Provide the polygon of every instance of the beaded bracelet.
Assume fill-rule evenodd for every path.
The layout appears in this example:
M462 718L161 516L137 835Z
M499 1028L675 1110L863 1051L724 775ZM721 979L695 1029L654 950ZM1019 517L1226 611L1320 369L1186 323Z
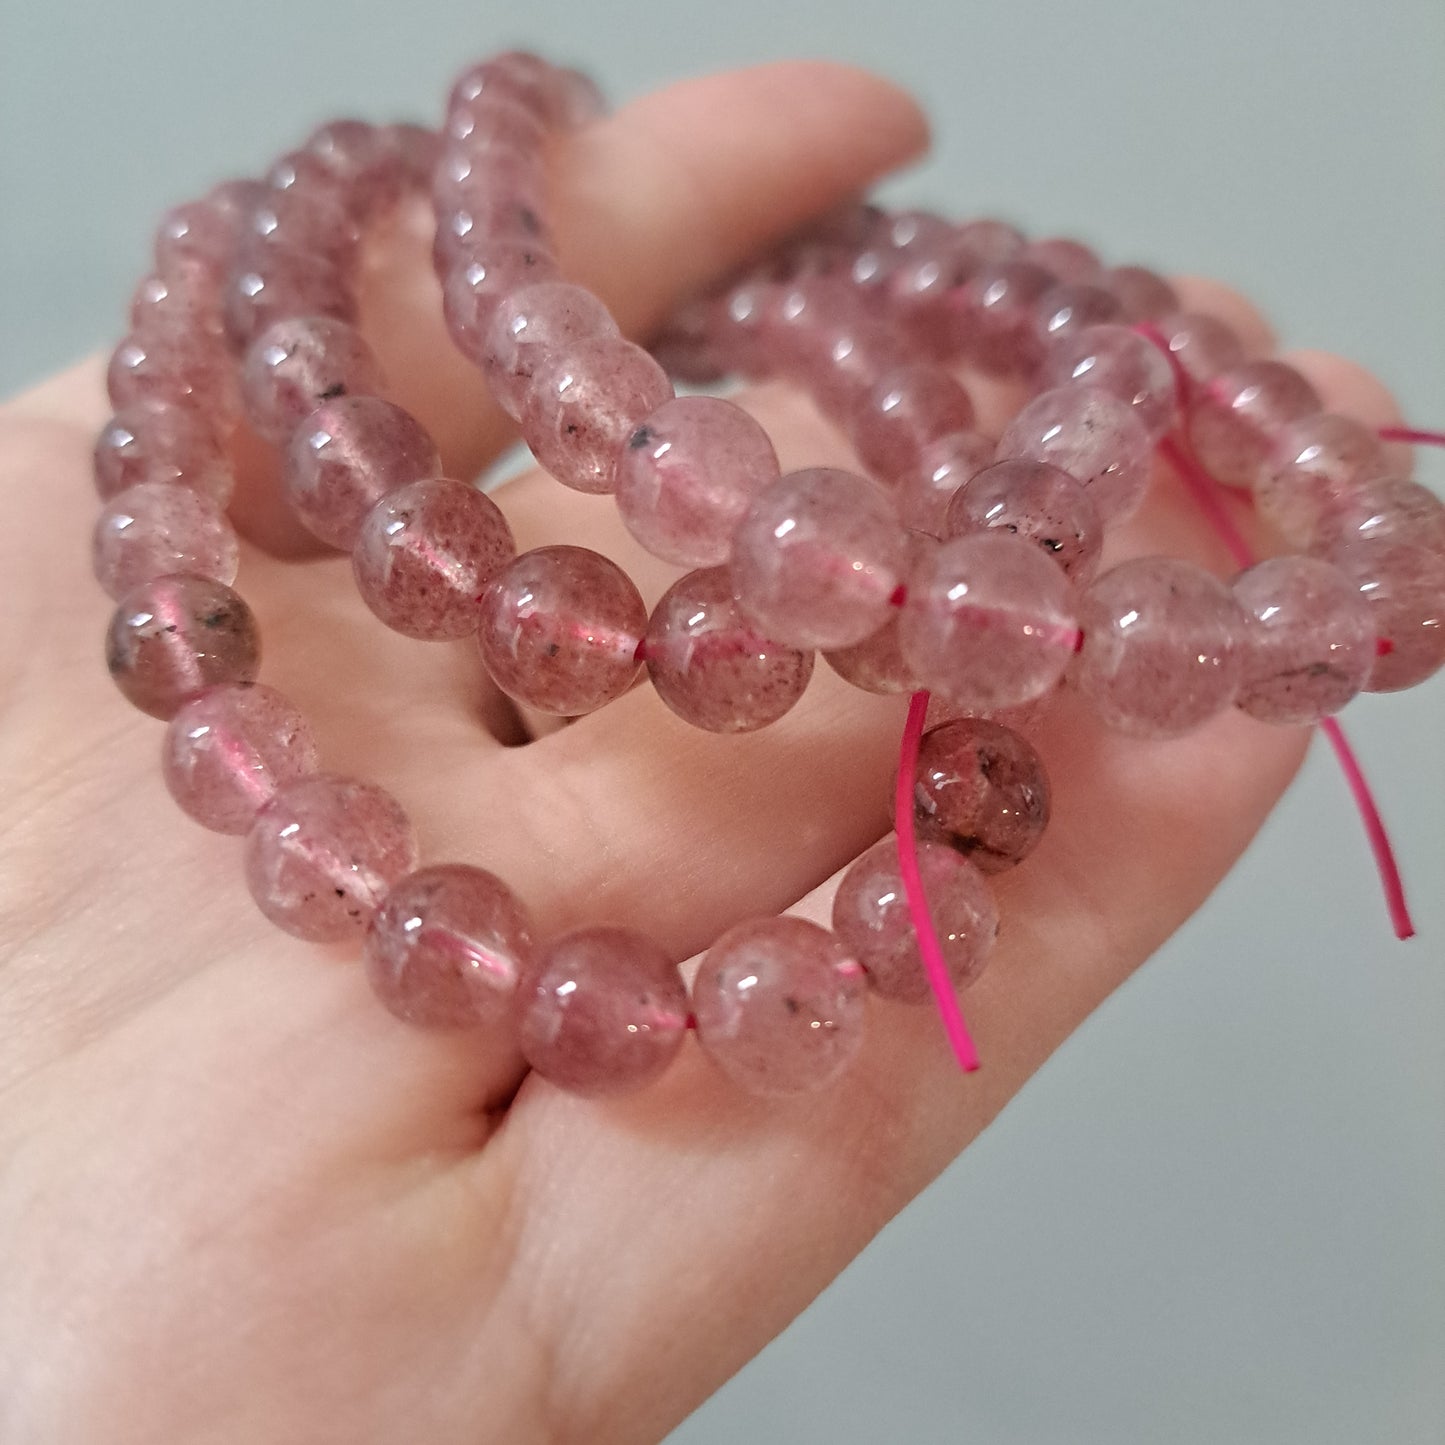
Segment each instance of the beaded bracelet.
M779 375L800 384L845 431L871 477L822 467L781 476L770 440L748 413L718 396L677 396L659 360L625 339L598 299L560 279L548 232L541 152L548 134L594 118L601 100L586 78L516 53L468 69L453 87L442 132L337 121L277 163L264 183L234 182L168 214L107 379L117 414L97 443L96 575L119 604L106 639L110 672L132 703L169 723L162 757L168 788L205 827L245 835L247 881L262 911L290 933L316 941L362 937L370 981L391 1011L421 1026L509 1025L531 1067L563 1087L596 1094L643 1086L666 1069L691 1026L706 1052L744 1088L766 1093L825 1087L858 1050L866 989L905 1002L937 997L961 1060L974 1062L955 997L987 961L998 919L984 876L1022 861L1048 822L1048 776L1033 744L1008 725L1066 683L1087 696L1110 727L1150 737L1180 736L1232 704L1269 723L1320 722L1360 691L1411 686L1445 663L1445 509L1426 489L1393 477L1375 435L1327 413L1303 378L1279 361L1247 360L1227 327L1182 313L1168 283L1137 266L1108 271L1076 241L1027 241L1011 226L858 208L810 230L749 275L680 310L656 350L682 376ZM384 623L417 639L477 638L486 671L507 695L568 717L605 705L646 675L668 708L719 734L767 726L798 701L820 649L835 672L868 691L913 694L899 778L898 843L880 842L845 873L828 931L793 917L744 921L706 951L689 997L673 960L637 931L588 927L538 945L524 907L493 874L467 865L418 866L411 824L381 788L318 772L315 742L293 704L255 680L260 650L254 620L238 595L223 431L242 408L254 431L283 448L286 495L320 540L350 551L359 592ZM689 570L648 615L636 587L613 562L583 547L543 547L521 555L491 498L450 478L421 423L391 402L356 319L350 270L364 228L407 189L429 182L438 220L435 254L448 328L548 472L579 491L615 493L624 524L650 553ZM1225 585L1192 563L1141 558L1096 576L1103 531L1138 507L1157 445L1185 467L1252 490L1261 513L1300 554L1269 558ZM951 366L1031 379L1038 391L994 445L973 430L973 405ZM923 734L930 692L954 715Z

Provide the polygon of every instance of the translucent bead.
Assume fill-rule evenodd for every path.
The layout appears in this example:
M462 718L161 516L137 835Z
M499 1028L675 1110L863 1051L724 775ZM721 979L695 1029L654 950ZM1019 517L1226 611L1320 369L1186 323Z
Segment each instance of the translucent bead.
M946 536L955 537L986 531L1006 532L1025 538L1045 553L1073 582L1087 581L1097 567L1103 542L1103 526L1089 493L1069 474L1045 462L1011 459L983 469L952 496L945 515Z
M94 573L109 597L118 600L139 585L170 573L186 573L211 578L227 585L234 583L239 561L237 537L220 508L206 496L188 488L162 483L145 483L114 496L100 514L93 532L92 555Z
M627 440L652 412L674 396L667 375L646 351L616 336L601 336L553 350L547 358L537 361L520 420L523 436L541 466L565 485L587 493L608 493L615 487L615 469Z
M238 835L247 832L259 810L271 800L278 788L315 771L319 757L314 737L298 709L278 691L254 682L211 687L183 705L169 722L162 751L163 777L173 798L188 815L212 831Z
M1202 467L1218 481L1228 486L1252 487L1287 425L1321 411L1319 396L1299 372L1279 361L1265 360L1245 363L1215 377L1192 397L1188 420L1189 443Z
M157 229L154 246L157 271L163 274L173 274L190 266L198 266L218 282L223 278L236 242L235 222L222 208L205 199L176 206L165 212Z
M481 365L487 353L487 337L493 315L503 298L512 291L540 282L555 281L558 267L550 253L540 248L524 246L502 246L490 249L485 260L474 260L446 270L442 290L443 314L448 333L460 352L475 364Z
M221 683L254 681L259 663L259 636L254 617L240 597L221 582L182 574L162 577L141 585L124 596L112 617L105 644L107 666L118 687L133 705L154 717L170 719L185 701L207 688Z
M549 546L524 553L495 576L483 593L478 636L483 661L494 682L512 698L548 714L574 716L588 713L626 692L638 674L637 650L647 625L647 612L635 585L617 565L596 552L573 546Z
M386 127L391 142L398 151L402 166L404 185L417 190L424 188L439 159L442 146L442 138L436 130L414 123L397 123Z
M1250 621L1241 650L1242 676L1236 705L1262 722L1307 724L1337 712L1364 687L1375 658L1375 630L1368 608L1350 580L1336 568L1306 556L1286 556L1266 560L1244 571L1233 583L1233 595Z
M1036 309L1042 297L1057 281L1048 270L1021 258L986 267L975 274L964 288L959 316L961 352L972 365L989 374L1007 376L1027 374L1037 365L1043 351L1036 325Z
M967 282L985 263L980 255L955 229L934 240L902 264L887 280L889 311L905 334L926 354L942 361L950 358L958 342L953 311Z
M689 1013L687 992L676 965L654 940L635 930L593 927L562 935L543 947L521 981L517 997L516 1028L523 1055L538 1075L571 1092L595 1098L638 1090L660 1077L676 1056L686 1036Z
M215 432L205 419L180 404L154 401L120 409L100 433L94 449L94 475L98 494L106 501L136 484L161 483L194 489L223 507L229 502L234 483L233 474Z
M868 391L861 406L851 415L849 439L866 472L882 481L893 483L917 470L926 449L944 437L970 429L975 421L974 407L966 390L940 365L914 364L888 372Z
M271 248L280 248L289 254L303 253L322 257L344 271L353 264L359 240L359 228L334 189L297 186L287 189L269 188L247 217L238 240L237 254L261 258Z
M618 328L606 306L588 290L562 281L546 281L514 289L501 298L488 325L482 367L494 399L514 419L519 418L532 385L535 366L550 359L551 351L598 337L618 337Z
M851 277L855 285L864 288L878 287L888 282L913 259L928 252L931 248L954 238L954 228L944 219L930 212L914 210L881 216L864 244L856 251L851 264Z
M293 434L283 458L283 484L288 501L303 524L321 540L348 551L355 545L364 517L380 498L400 486L441 475L441 459L431 436L406 410L372 395L334 398L319 406Z
M522 238L535 241L548 235L544 220L546 196L545 173L537 149L507 145L501 139L474 134L463 142L452 142L442 153L432 178L432 200L438 212L453 217L457 246L445 239L439 240L433 256L452 257L468 255L485 261L489 248L477 244L485 237L497 238L496 226L488 219L504 197L506 206L527 208L533 219L523 225ZM522 220L519 211L512 209L513 220ZM459 232L465 224L466 237Z
M824 658L835 673L859 689L879 695L892 695L917 691L923 686L914 669L903 654L900 632L902 607L894 606L883 626L859 642L848 647L824 652ZM909 576L918 574L938 547L937 538L911 531L907 535Z
M764 428L738 406L719 397L689 396L666 401L629 437L616 467L616 503L626 528L654 556L686 566L716 565L729 559L733 533L757 494L780 475L776 455Z
M1413 481L1386 476L1361 483L1319 508L1312 527L1299 541L1312 552L1328 554L1357 541L1391 541L1425 548L1445 557L1445 504L1431 490Z
M129 310L132 332L142 337L153 338L175 335L223 335L221 300L226 276L214 277L198 265L175 265L164 275L151 275L143 278L132 293Z
M880 996L906 1003L926 1003L933 995L921 956L899 867L897 839L887 838L862 855L844 874L834 900L831 923L839 942L867 969L871 986ZM982 972L998 932L998 915L992 894L979 869L951 847L924 843L917 848L917 860L932 923L955 987L965 987Z
M1073 285L1091 284L1102 278L1103 268L1098 256L1090 247L1070 238L1054 237L1037 240L1026 244L1022 254L1023 259L1048 271L1061 282Z
M440 272L489 257L498 246L533 248L550 253L553 249L552 239L544 220L538 199L510 188L482 201L473 201L461 206L445 206L439 210L432 255L434 267Z
M1179 298L1173 287L1161 276L1149 269L1134 264L1111 268L1105 275L1104 283L1120 302L1123 320L1130 324L1154 322L1179 310Z
M374 213L395 201L400 193L405 175L405 158L397 139L395 127L374 125L364 121L344 118L326 122L311 133L304 144L304 154L316 157L336 179L349 208L363 216Z
M1372 692L1393 692L1423 682L1445 664L1445 558L1424 547L1379 540L1363 540L1338 549L1329 558L1353 582L1369 604L1373 631L1387 646L1375 658L1366 688Z
M842 647L862 640L885 622L906 568L906 537L887 494L866 478L833 468L813 468L787 474L760 493L734 536L731 570L734 587L745 612L769 635L797 647Z
M486 154L498 151L538 156L547 135L545 121L536 109L505 96L483 95L453 108L447 115L445 133L449 140L474 154Z
M1000 532L987 531L946 541L910 578L899 630L904 658L928 689L971 709L986 711L1018 705L1046 693L1060 680L1072 656L1076 634L1069 585L1061 570L1030 541Z
M962 431L940 439L925 449L916 468L902 477L894 487L893 496L902 524L914 531L937 537L945 535L947 507L958 489L994 461L995 445L974 431Z
M1097 387L1077 384L1042 392L1019 412L999 439L998 459L1021 458L1047 462L1069 473L1085 487L1107 526L1131 517L1144 497L1149 482L1152 448L1147 432L1131 406Z
M1172 366L1156 345L1127 326L1099 323L1056 341L1050 348L1040 372L1040 383L1045 388L1082 384L1096 386L1130 405L1152 442L1157 443L1173 425L1178 415L1178 388Z
M468 484L448 479L427 479L410 483L384 495L362 522L352 556L355 579L363 600L385 624L404 635L424 640L459 639L477 631L486 585L515 557L515 545L504 515L489 497Z
M446 111L449 115L482 99L502 99L531 108L544 115L546 111L549 67L538 57L520 50L493 56L469 67L458 76L449 94Z
M694 726L716 733L747 732L766 726L784 715L801 698L813 670L813 653L786 647L762 635L747 619L733 596L731 576L725 567L687 573L662 596L649 621L644 641L645 663L658 696L675 713Z
M1046 769L1036 749L1019 733L992 720L970 717L951 720L929 729L922 738L915 776L915 823L921 840L947 844L988 875L1011 869L1031 853L1042 837L1051 815L1051 790Z
M377 997L396 1017L419 1027L445 1029L485 1026L508 1022L519 978L533 957L533 926L526 908L494 874L465 864L429 866L406 874L392 885L366 933L363 955L368 978Z
M994 265L1014 258L1022 252L1027 243L1024 234L1011 224L992 218L983 218L964 223L956 228L957 237L976 253L981 265Z
M705 953L693 985L693 1005L700 1046L738 1086L755 1095L785 1095L820 1090L834 1082L854 1059L863 1040L865 972L830 932L800 918L781 917L745 922L729 930Z
M379 365L361 334L346 323L325 317L297 317L273 323L252 344L242 364L242 387L248 417L258 434L277 444L290 438L300 423L326 401L351 395L376 395L384 387Z
M1329 413L1315 413L1283 428L1253 481L1254 499L1260 514L1282 538L1297 547L1305 547L1324 511L1365 482L1386 475L1388 469L1383 448L1374 432L1354 419Z
M1094 581L1079 600L1079 624L1085 635L1070 678L1091 701L1105 723L1120 732L1160 738L1186 734L1229 706L1239 690L1246 620L1226 586L1192 563L1157 557L1126 561Z
M223 346L208 332L169 331L162 335L131 334L113 352L107 372L107 392L112 406L119 410L156 402L180 404L215 425L223 424L236 414L236 392Z
M229 180L217 184L207 194L206 199L225 219L232 228L238 231L250 211L264 198L267 188L264 181L248 177Z
M1120 304L1111 292L1100 285L1083 283L1055 285L1043 294L1036 306L1035 323L1040 338L1046 347L1078 335L1082 331L1095 325L1114 321L1121 313Z
M1244 348L1236 333L1226 324L1209 315L1194 313L1173 313L1157 321L1157 328L1173 360L1189 380L1192 392L1207 385L1216 377L1244 363Z
M261 333L278 321L301 316L324 316L350 323L357 319L356 298L344 271L330 258L280 244L253 246L238 261L223 291L223 317L226 336L235 349L244 352Z
M249 828L245 849L245 867L249 891L265 916L291 935L315 942L332 942L361 937L392 886L417 863L417 843L411 824L395 798L375 785L334 775L316 773L280 787Z

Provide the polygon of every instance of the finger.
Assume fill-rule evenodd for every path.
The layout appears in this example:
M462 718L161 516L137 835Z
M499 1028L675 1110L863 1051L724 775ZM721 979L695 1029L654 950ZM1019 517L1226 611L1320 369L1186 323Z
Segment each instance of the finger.
M1185 275L1171 277L1171 284L1180 298L1180 310L1206 314L1226 323L1236 333L1248 357L1263 357L1273 353L1277 344L1276 336L1266 318L1243 294L1213 279Z

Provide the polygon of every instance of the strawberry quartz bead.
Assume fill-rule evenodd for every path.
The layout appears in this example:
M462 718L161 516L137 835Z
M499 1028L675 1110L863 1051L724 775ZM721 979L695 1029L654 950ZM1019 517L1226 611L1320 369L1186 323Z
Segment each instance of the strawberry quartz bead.
M1191 397L1218 376L1244 363L1246 358L1244 348L1236 333L1223 322L1204 314L1182 312L1171 314L1159 320L1154 328L1168 353L1172 364L1181 370L1188 383L1188 392Z
M300 423L326 401L350 395L376 395L384 387L380 369L370 347L354 327L329 317L294 317L272 324L253 342L242 364L241 379L247 414L254 428L263 438L279 444L291 437Z
M1031 541L1002 532L986 531L944 542L910 578L900 626L903 656L927 688L964 707L983 712L1019 705L1047 693L1060 679L1072 657L1076 635L1070 585L1059 567Z
M229 502L235 479L215 431L203 417L177 403L152 401L120 409L100 433L94 449L94 474L97 491L105 501L137 484L158 483L193 489L223 507Z
M918 691L924 686L913 667L904 655L901 638L902 607L894 606L889 617L881 627L861 641L848 647L824 652L824 659L835 673L860 690L879 695L893 695ZM918 532L908 532L908 576L919 574L938 547L937 538Z
M937 537L945 536L947 507L959 489L994 461L995 445L976 431L961 431L939 439L924 449L917 467L902 477L892 491L902 523L911 530Z
M958 718L931 728L923 735L915 773L914 814L920 840L947 844L988 875L1017 866L1039 844L1051 814L1051 791L1047 773L1038 752L1021 734L995 721L981 718Z
M1054 274L1027 260L1017 259L986 267L975 274L964 287L957 314L956 347L966 361L989 375L1016 376L1030 373L1041 358L1043 348L1036 326L1036 310L1043 295L1057 283Z
M330 193L316 189L297 186L289 189L269 189L246 218L237 241L236 254L263 257L270 248L322 257L345 272L354 262L360 235L355 219Z
M1241 684L1235 705L1262 722L1309 725L1338 711L1364 687L1375 659L1375 631L1368 607L1350 580L1338 569L1306 556L1286 556L1266 560L1244 571L1233 583L1233 594L1251 623L1243 639Z
M1155 344L1126 326L1099 323L1057 340L1050 348L1040 372L1040 384L1047 389L1078 384L1095 386L1130 405L1153 443L1157 443L1175 423L1178 413L1178 389L1174 372L1166 357Z
M181 574L160 577L136 587L122 598L112 618L105 641L107 668L119 688L133 705L152 716L169 720L186 700L216 684L254 681L259 666L259 636L255 620L247 605L229 587L212 579Z
M1188 419L1188 437L1195 456L1206 471L1219 482L1234 487L1252 486L1287 426L1321 411L1321 400L1311 385L1293 368L1276 360L1249 361L1216 377L1192 396Z
M283 458L283 484L288 501L302 523L320 540L347 551L354 546L366 514L388 492L416 481L441 476L441 458L428 432L406 410L375 396L345 396L324 402L294 431Z
M1137 265L1125 265L1110 269L1105 275L1103 283L1119 301L1123 320L1129 324L1152 323L1179 310L1179 299L1175 290L1164 278L1151 270Z
M1098 256L1089 246L1069 238L1054 237L1037 240L1027 244L1022 253L1023 259L1043 268L1063 283L1071 285L1091 284L1101 279L1104 270Z
M178 334L206 334L218 337L224 335L221 302L225 278L217 279L197 266L184 265L172 268L166 275L150 275L140 280L131 296L129 314L132 331L138 335L155 338Z
M1035 544L1073 582L1087 581L1097 567L1103 543L1103 526L1089 493L1069 474L1044 462L1014 459L987 466L951 496L945 515L946 536L955 537L988 531L1011 533Z
M730 575L743 610L765 633L796 647L841 647L863 640L886 621L908 563L906 537L888 495L868 479L835 468L813 468L786 474L759 494L734 536Z
M637 651L648 622L645 606L634 584L616 564L596 552L573 546L548 546L522 554L495 576L482 595L478 636L483 661L494 682L511 697L544 713L569 717L588 713L628 691L639 670Z
M1374 631L1389 647L1375 656L1366 689L1371 692L1393 692L1426 680L1445 664L1445 557L1425 547L1382 540L1356 541L1331 553L1328 559L1351 580L1368 603Z
M1013 259L1022 253L1028 241L1019 229L1009 223L993 218L980 218L962 224L956 228L957 238L975 253L981 266L994 265Z
M615 485L615 468L628 438L651 413L673 397L673 387L659 364L644 350L618 336L600 336L554 349L548 358L537 361L520 419L522 434L540 465L560 482L576 490L591 493L610 493Z
M356 297L344 269L330 258L281 244L257 242L242 249L223 291L222 308L225 335L235 349L242 352L272 323L298 316L325 316L352 323L357 317Z
M182 706L168 725L162 753L163 775L172 797L189 816L213 831L239 835L248 831L255 817L280 787L316 771L318 757L315 739L298 709L278 691L253 682L211 687Z
M460 352L477 366L482 364L487 353L487 337L493 316L499 304L510 292L537 283L557 280L557 263L548 251L534 246L507 245L490 248L485 259L471 260L445 270L442 286L443 318L450 336Z
M377 997L394 1016L421 1028L451 1029L498 1024L509 1019L518 979L533 955L533 925L527 910L501 880L485 870L460 863L426 867L406 874L392 885L366 933L363 955L368 978Z
M217 338L204 330L161 332L136 332L125 338L113 353L107 371L107 392L112 406L119 410L155 402L176 403L219 426L230 422L237 409L236 390L225 351Z
M919 950L899 866L897 839L887 838L862 855L845 873L834 899L831 923L839 942L865 967L874 993L902 1003L926 1003L933 995ZM932 922L955 988L965 987L982 972L997 935L998 917L992 894L978 867L953 849L940 844L922 844L916 851Z
M689 1011L687 992L676 965L654 940L633 930L601 927L581 929L554 939L540 950L518 986L515 1015L517 1036L525 1059L538 1074L567 1091L592 1098L635 1091L658 1079L676 1057L687 1034Z
M1090 699L1105 724L1118 731L1144 737L1169 738L1189 732L1229 706L1240 689L1247 621L1225 585L1192 563L1165 558L1143 558L1122 563L1094 581L1079 600L1079 620L1084 642L1075 658L1070 680Z
M1292 546L1305 547L1323 513L1363 483L1386 476L1388 469L1383 447L1375 433L1352 418L1328 413L1318 413L1286 426L1279 434L1270 453L1253 480L1253 496L1260 515Z
M550 360L552 350L600 337L617 338L620 334L616 323L602 301L584 288L561 281L546 281L513 290L501 298L488 325L481 365L494 399L511 418L519 419L532 386L536 365Z
M1022 458L1050 463L1069 473L1085 487L1106 526L1129 518L1140 505L1148 486L1152 456L1150 437L1131 406L1096 386L1069 385L1040 393L1017 414L998 442L997 459Z
M1427 488L1411 480L1383 476L1350 488L1344 495L1319 508L1313 524L1299 541L1307 550L1326 556L1339 548L1357 541L1391 541L1426 548L1445 558L1445 503Z
M248 886L262 913L288 933L313 942L331 942L360 937L393 884L417 864L417 845L412 826L398 803L378 786L339 776L319 773L281 786L250 827L244 852Z
M644 641L644 658L653 687L664 704L691 725L715 733L748 732L768 725L784 715L803 695L815 664L812 652L791 648L765 636L748 620L735 598L729 569L713 568L688 573L663 595L650 617Z
M238 538L220 508L205 495L187 488L161 483L145 483L118 494L102 511L93 533L92 554L94 573L109 597L118 600L139 585L168 574L187 573L227 584L234 582L239 562Z
M653 555L684 566L714 565L727 561L734 531L758 493L780 475L776 454L764 429L740 407L722 398L689 395L665 402L630 435L616 466L616 501L622 520L634 537Z
M1095 325L1114 321L1121 313L1121 306L1113 294L1100 285L1083 283L1057 284L1043 294L1036 306L1035 321L1038 334L1047 348Z
M848 431L851 444L868 475L892 484L917 469L927 448L945 436L969 430L975 422L974 404L964 389L941 365L915 364L886 373L868 392L861 405L852 415Z
M834 1082L855 1058L863 1038L866 974L831 933L801 918L781 917L741 923L726 933L705 953L693 985L693 1005L699 1043L707 1054L741 1088L757 1095L785 1095L820 1090Z

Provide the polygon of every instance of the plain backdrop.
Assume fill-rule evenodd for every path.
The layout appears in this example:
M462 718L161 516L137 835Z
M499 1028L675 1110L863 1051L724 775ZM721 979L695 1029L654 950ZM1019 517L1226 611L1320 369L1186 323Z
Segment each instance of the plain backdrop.
M1068 1044L980 1142L783 1337L674 1435L674 1443L1100 1445L1441 1445L1445 1424L1445 678L1411 694L1361 700L1346 715L1400 846L1421 931L1409 946L1391 941L1359 827L1328 757L1318 752L1248 857L1202 913ZM934 158L887 194L960 214L1007 214L1039 233L1080 234L1113 258L1217 275L1260 299L1286 342L1349 353L1385 376L1419 424L1445 424L1445 7L1439 0L1345 3L963 0L733 0L712 8L685 0L538 0L508 9L442 0L251 0L238 4L0 0L0 393L9 392L115 335L159 209L261 164L330 113L431 117L450 73L486 51L521 43L590 68L618 100L686 74L782 56L825 55L878 67L923 96L937 127Z

